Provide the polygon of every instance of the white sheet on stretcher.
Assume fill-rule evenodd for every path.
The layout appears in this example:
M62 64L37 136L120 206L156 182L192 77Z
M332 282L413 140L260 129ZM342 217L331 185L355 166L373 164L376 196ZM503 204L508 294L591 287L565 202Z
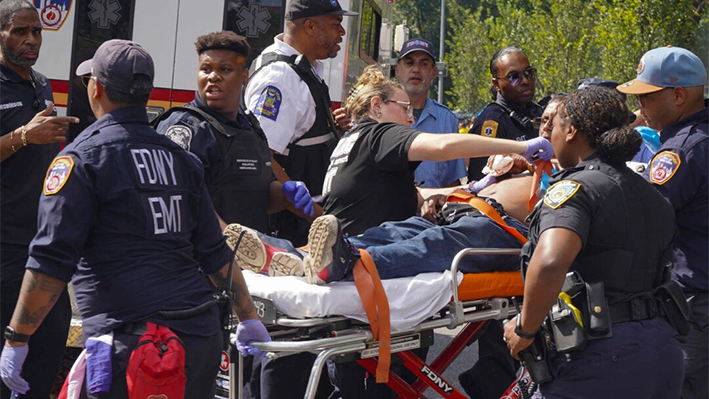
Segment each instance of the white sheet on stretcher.
M291 317L299 318L332 316L339 315L367 322L366 314L354 282L338 282L325 285L312 285L307 283L304 277L272 277L247 271L242 271L251 295L272 300L279 311ZM451 299L453 294L451 286L452 276L450 270L443 273L425 273L412 277L381 280L389 301L391 330L400 330L412 327L441 310ZM458 273L458 281L462 281L462 274Z

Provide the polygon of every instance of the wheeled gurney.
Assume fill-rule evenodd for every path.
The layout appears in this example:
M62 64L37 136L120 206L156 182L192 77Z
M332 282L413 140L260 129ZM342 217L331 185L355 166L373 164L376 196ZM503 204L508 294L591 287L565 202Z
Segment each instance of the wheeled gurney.
M450 271L443 273L432 273L404 279L383 280L391 309L391 352L404 359L404 366L419 378L414 384L408 384L392 372L386 384L402 398L424 398L423 393L429 386L443 398L466 398L440 375L471 341L475 340L487 322L509 318L518 313L518 307L511 306L511 300L524 293L520 271L467 274L458 273L459 262L466 256L483 254L518 255L520 249L464 249L455 256ZM317 354L305 395L306 399L314 398L318 380L328 359L355 360L372 374L376 373L379 342L370 330L364 312L331 303L321 298L339 297L345 304L361 305L360 297L352 298L353 283L339 283L317 286L306 285L305 292L315 296L304 300L297 299L298 284L288 281L280 290L273 277L244 273L259 313L273 338L273 342L253 344L270 358L274 359L298 353L309 352ZM433 343L433 329L444 327L452 329L464 326L447 347L432 361L425 363L410 351ZM433 295L410 292L412 300L400 297L404 290L417 290L423 283L438 293ZM236 377L243 374L231 362L229 387L244 386ZM239 397L235 389L229 389L229 398ZM282 279L298 279L293 276ZM319 297L317 291L323 291Z

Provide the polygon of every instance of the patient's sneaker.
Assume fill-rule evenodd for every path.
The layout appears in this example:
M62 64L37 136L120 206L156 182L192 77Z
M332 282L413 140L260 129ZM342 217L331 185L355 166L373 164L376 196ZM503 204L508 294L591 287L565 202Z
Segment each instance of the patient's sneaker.
M349 241L346 235L342 234L337 218L331 215L323 215L314 221L310 229L308 238L309 254L303 259L303 265L308 284L321 284L341 280L354 266L359 257L359 253Z
M227 226L224 231L229 246L233 250L242 232L244 232L243 237L235 254L235 260L238 266L245 270L249 270L257 273L261 272L266 273L270 276L303 276L303 270L302 261L298 256L270 246L264 243L259 237L257 231L247 227L234 223Z

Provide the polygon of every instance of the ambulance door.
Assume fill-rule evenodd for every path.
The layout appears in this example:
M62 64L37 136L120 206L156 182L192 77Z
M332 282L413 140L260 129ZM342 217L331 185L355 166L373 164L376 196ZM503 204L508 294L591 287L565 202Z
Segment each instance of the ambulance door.
M75 76L75 71L79 64L85 60L92 58L97 48L105 41L112 39L121 39L132 40L134 10L135 0L75 0L74 30L71 51L71 58L68 83L68 96L67 111L68 115L77 116L82 121L78 124L71 124L67 136L68 141L72 140L85 128L96 120L89 106L86 89L80 79Z
M285 24L285 12L286 0L264 0L260 1L240 0L226 0L224 24L223 29L229 30L246 37L251 47L250 56L247 60L247 66L267 47L273 43L274 37L283 32Z

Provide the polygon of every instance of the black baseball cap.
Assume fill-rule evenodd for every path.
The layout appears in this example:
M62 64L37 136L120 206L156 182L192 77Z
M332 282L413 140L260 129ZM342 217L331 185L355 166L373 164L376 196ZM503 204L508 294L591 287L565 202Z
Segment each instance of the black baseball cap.
M102 85L108 85L128 91L133 86L135 74L141 74L149 76L152 83L154 76L154 63L148 52L137 43L126 40L115 39L104 42L96 51L93 58L83 62L77 67L76 76L94 75Z
M358 13L345 10L344 11L337 0L291 0L288 4L285 16L286 20L295 20L308 17L312 17L322 15L333 15L354 16L359 15Z

